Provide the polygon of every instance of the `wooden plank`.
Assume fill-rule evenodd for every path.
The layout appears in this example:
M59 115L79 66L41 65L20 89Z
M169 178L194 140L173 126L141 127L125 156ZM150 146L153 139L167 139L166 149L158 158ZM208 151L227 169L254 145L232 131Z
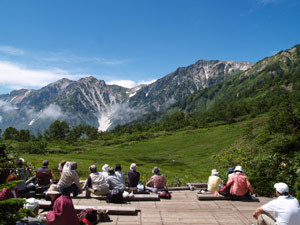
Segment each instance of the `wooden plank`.
M206 193L202 194L197 194L197 199L201 201L202 200L229 200L246 201L255 202L259 202L259 199L254 196L248 197L241 196L243 197L235 196L223 196L221 195L217 196L211 193Z
M126 201L160 201L160 199L158 195L159 194L135 194L133 197L129 197L123 199ZM107 196L101 196L91 195L92 197L93 198L101 200L107 200ZM81 196L76 197L78 198L82 197ZM85 198L86 197L82 196L83 197Z
M187 186L191 186L200 187L207 187L207 183L187 183Z
M176 191L185 190L189 190L191 189L187 186L182 186L180 187L168 187L168 190L171 191Z
M80 211L88 208L92 208L95 210L108 210L108 214L115 215L136 215L137 211L135 207L126 207L104 206L86 205L74 205L74 207L76 211ZM39 201L39 205L41 209L50 209L51 202L49 201Z

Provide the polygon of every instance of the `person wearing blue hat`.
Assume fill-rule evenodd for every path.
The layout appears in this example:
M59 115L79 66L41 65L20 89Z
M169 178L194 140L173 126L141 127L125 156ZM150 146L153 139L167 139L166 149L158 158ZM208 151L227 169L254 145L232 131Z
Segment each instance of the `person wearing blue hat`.
M52 171L48 168L49 164L50 163L46 160L44 160L41 168L38 169L36 173L36 177L37 183L41 190L42 191L43 191L49 188L52 183L53 178Z
M232 168L228 168L228 173L227 171L228 175L228 181L230 178L234 173L234 169Z

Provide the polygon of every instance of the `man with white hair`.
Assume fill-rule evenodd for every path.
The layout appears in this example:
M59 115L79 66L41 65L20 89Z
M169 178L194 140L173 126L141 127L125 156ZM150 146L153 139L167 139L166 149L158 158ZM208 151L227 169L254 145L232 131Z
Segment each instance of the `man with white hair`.
M289 189L287 184L283 183L277 183L273 186L276 190L276 194L277 198L262 206L257 208L255 212L254 211L253 216L257 221L257 225L300 225L300 209L298 200L293 197L289 196ZM271 212L275 213L275 220L269 213Z
M89 168L90 172L91 172L89 176L88 177L87 182L86 193L86 197L90 197L91 192L90 189L92 189L94 194L99 196L102 195L106 195L110 193L109 188L109 186L106 180L106 179L102 173L97 172L97 168L96 165L91 165Z

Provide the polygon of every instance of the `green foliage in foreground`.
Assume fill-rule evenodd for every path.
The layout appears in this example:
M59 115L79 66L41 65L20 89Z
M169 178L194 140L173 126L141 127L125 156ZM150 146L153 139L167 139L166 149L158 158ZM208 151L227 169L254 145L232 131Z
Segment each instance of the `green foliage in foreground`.
M72 145L65 142L57 143L51 143L48 147L52 149L77 149L64 154L62 153L39 155L26 154L22 155L26 160L32 162L36 168L40 167L43 160L47 159L50 163L50 167L58 179L59 174L57 168L58 164L61 160L78 161L78 166L77 171L80 177L85 180L89 173L88 167L92 164L97 165L99 170L106 163L113 166L117 163L121 164L125 173L129 170L130 163L136 162L138 166L138 170L141 174L141 178L144 183L153 175L151 171L154 166L159 166L163 174L167 177L168 185L174 186L183 185L187 182L206 182L211 170L218 165L211 158L212 154L221 152L226 149L237 139L244 133L244 123L236 125L227 125L209 128L190 130L177 131L166 136L161 136L154 138L137 141L121 142L121 144L115 144L103 146L99 140L93 141L80 141Z
M218 155L218 164L225 169L224 167L231 167L239 164L243 166L257 194L267 196L271 195L274 189L273 187L276 182L284 182L288 184L292 194L297 194L299 200L299 175L297 171L300 167L300 119L298 111L294 110L288 99L281 103L280 106L271 110L270 116L266 122L262 121L258 124L257 121L250 123L243 137L238 140L228 149Z

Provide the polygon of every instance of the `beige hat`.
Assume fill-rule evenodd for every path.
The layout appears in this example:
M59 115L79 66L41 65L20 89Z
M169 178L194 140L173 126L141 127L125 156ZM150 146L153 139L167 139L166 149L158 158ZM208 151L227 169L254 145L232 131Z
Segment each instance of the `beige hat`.
M26 204L24 204L24 208L28 209L35 210L38 205L39 205L38 200L37 200L34 198L30 198L26 200Z
M235 172L238 171L243 172L243 170L241 166L236 166L234 170Z
M288 193L289 193L289 188L287 184L280 182L281 183L276 183L274 186L274 188L277 189L275 190L281 194Z
M103 171L108 172L109 165L108 164L104 164L102 168Z
M46 193L47 195L52 194L61 194L59 191L58 185L54 184L52 184L49 188Z
M211 172L212 175L218 175L218 173L216 169L213 169Z
M130 170L133 171L135 171L137 167L138 166L134 163L133 162L130 166Z

